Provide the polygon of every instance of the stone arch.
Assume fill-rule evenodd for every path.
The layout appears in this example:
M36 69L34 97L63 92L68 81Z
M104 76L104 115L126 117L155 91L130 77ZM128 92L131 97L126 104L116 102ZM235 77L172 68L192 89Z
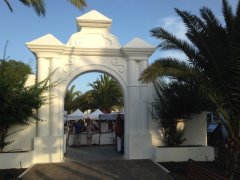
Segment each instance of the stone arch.
M109 32L112 20L106 17L97 11L93 10L77 18L77 23L79 31L71 36L68 42L65 45L52 35L49 34L27 43L27 47L34 53L37 59L37 81L41 81L54 71L49 81L55 81L61 79L66 81L46 92L45 96L51 96L50 102L39 109L38 116L47 121L37 124L37 136L34 140L34 163L59 162L63 160L64 147L63 134L63 99L67 87L73 79L83 73L91 71L99 71L107 73L114 77L120 84L123 90L124 97L125 119L126 117L124 141L125 158L130 159L137 159L150 158L152 155L151 137L148 131L148 120L149 116L147 110L147 104L149 96L148 86L138 81L139 75L147 66L149 56L155 51L155 47L138 38L135 38L121 48L117 38Z
M62 83L60 89L62 89L62 95L60 96L62 101L64 101L64 96L69 85L74 79L82 75L83 74L91 72L100 72L105 73L113 77L119 84L121 88L123 94L124 102L124 106L126 109L127 105L127 85L123 78L113 69L110 69L109 67L102 65L104 66L94 65L90 65L79 68L76 68L76 69L72 71L71 76L68 77L67 81L64 82L66 83ZM62 110L59 118L63 117L63 110ZM127 115L125 118L125 121L128 121Z
M69 76L66 82L68 85L78 76L82 74L94 71L106 73L112 76L118 81L121 86L121 87L123 91L125 96L127 94L126 92L126 88L127 84L123 78L117 73L115 69L112 69L107 66L103 65L99 66L100 65L86 65L88 66L79 67L81 68L76 68L76 69L72 71L71 76Z

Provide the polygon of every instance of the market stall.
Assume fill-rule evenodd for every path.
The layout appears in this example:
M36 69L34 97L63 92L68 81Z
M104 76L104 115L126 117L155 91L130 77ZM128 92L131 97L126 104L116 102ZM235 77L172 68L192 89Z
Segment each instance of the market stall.
M84 113L80 110L78 109L72 113L66 116L68 117L65 119L69 121L70 120L79 120L84 118Z
M79 139L80 145L87 145L87 132L83 132L82 134L81 132ZM92 140L92 144L95 145L99 145L99 133L93 133ZM74 138L75 134L71 134L69 135L68 146L70 146L74 145Z

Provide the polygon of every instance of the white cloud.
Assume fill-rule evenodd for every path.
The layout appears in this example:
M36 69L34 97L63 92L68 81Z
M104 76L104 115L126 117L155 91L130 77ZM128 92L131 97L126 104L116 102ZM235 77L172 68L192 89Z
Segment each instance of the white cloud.
M166 17L160 20L158 24L160 25L157 25L165 29L173 34L179 38L187 40L186 39L186 35L185 37L186 29L186 28L184 24L179 17L175 16L168 16L170 17Z
M187 40L186 35L185 37L186 29L186 28L184 24L179 17L175 16L168 16L170 17L166 17L157 21L157 23L156 27L160 27L163 28L174 35L178 38L180 39ZM184 60L186 59L186 57L183 53L174 51L162 51L156 50L158 51L154 57L155 59L150 62L150 63L154 61L154 60L158 58L167 57L175 57L179 59Z

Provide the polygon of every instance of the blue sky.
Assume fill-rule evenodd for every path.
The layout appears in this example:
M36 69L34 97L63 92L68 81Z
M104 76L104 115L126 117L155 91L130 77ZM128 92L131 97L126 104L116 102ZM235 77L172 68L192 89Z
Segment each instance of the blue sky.
M35 69L35 58L25 45L25 43L33 40L46 34L52 34L62 42L66 43L71 35L77 31L75 20L75 18L94 9L113 20L111 29L111 33L118 37L120 44L123 46L135 37L138 37L155 46L159 43L157 40L150 36L149 32L152 28L160 26L165 28L180 37L184 38L184 26L176 15L174 8L178 8L182 10L186 10L199 15L199 8L205 6L206 6L213 10L216 15L222 18L221 7L221 0L131 0L127 1L121 0L86 0L88 7L82 11L79 10L74 7L66 0L46 0L46 17L38 17L31 8L28 8L24 6L16 0L12 0L13 13L10 12L5 4L0 0L0 22L1 26L0 31L0 58L3 58L3 51L6 41L8 41L8 45L6 55L12 59L19 60L27 63L31 62L32 68ZM80 91L86 91L87 89L86 85L96 79L96 75L92 74L87 74L80 76L77 80L77 86ZM157 51L149 58L149 63L151 63L158 57L168 55L170 54ZM234 10L239 0L229 0L230 6L231 4Z

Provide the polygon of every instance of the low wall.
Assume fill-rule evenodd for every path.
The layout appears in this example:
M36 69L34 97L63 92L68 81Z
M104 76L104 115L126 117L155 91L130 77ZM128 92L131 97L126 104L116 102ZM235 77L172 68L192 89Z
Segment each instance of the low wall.
M92 144L101 145L106 145L113 144L113 133L101 133L103 134L94 133L92 137ZM87 133L83 132L85 133L80 134L79 139L80 145L87 145ZM72 134L68 136L68 145L70 146L74 144L74 136L76 135Z
M201 147L154 147L154 152L153 160L156 162L168 162L172 161L179 162L187 161L190 159L192 159L196 161L213 161L214 159L214 148L212 147L207 146L203 146Z
M27 168L33 165L33 151L29 151L27 152L23 152L5 153L0 153L0 169L4 169L17 168L15 169L23 168Z

